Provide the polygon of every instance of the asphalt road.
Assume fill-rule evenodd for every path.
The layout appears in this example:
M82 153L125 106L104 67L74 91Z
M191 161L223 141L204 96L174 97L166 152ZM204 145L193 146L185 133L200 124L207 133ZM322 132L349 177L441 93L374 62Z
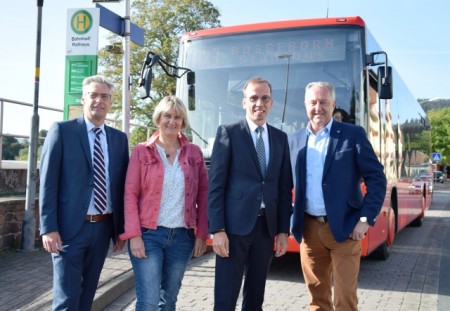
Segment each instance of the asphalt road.
M361 264L358 292L360 310L395 311L431 310L446 311L450 309L450 182L435 185L432 207L427 211L422 227L407 227L397 235L394 244L391 248L391 256L386 260L375 260L368 258L363 258ZM308 310L309 299L299 265L299 254L289 254L281 258L277 258L273 261L267 281L264 310L273 311ZM211 311L213 308L214 254L210 253L190 264L185 276L178 299L177 310L184 311ZM115 311L121 310L130 311L135 309L135 295L133 287L104 310Z

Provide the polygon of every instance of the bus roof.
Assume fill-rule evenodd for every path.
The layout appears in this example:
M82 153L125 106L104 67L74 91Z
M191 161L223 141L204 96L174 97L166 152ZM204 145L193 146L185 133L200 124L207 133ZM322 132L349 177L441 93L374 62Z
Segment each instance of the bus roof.
M274 29L276 29L322 26L339 25L337 26L346 25L355 25L364 27L365 23L360 16L356 16L352 17L343 17L323 18L311 19L293 20L268 22L240 25L213 28L189 32L185 33L181 38L181 40L186 40L190 38L204 37L227 34L251 32Z

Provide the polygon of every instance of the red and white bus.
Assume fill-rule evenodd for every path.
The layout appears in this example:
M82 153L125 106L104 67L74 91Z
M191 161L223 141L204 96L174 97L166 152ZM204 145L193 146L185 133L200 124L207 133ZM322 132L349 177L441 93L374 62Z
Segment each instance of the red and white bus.
M178 66L195 71L195 102L192 98L192 85L188 86L187 76L178 80L177 93L189 106L190 127L187 131L194 143L200 145L208 163L217 127L221 124L231 123L243 118L242 103L242 88L249 78L259 76L268 79L273 87L273 106L267 122L288 133L306 126L308 122L303 102L305 86L312 81L329 81L336 86L337 107L344 115L344 121L364 127L380 161L384 166L388 184L384 205L375 225L362 241L362 256L372 254L380 258L387 258L396 233L409 225L420 226L432 198L432 188L430 158L430 127L425 113L396 72L388 63L387 54L381 50L365 23L360 17L344 17L272 22L208 29L186 33L181 40ZM299 252L299 245L292 239L288 251Z

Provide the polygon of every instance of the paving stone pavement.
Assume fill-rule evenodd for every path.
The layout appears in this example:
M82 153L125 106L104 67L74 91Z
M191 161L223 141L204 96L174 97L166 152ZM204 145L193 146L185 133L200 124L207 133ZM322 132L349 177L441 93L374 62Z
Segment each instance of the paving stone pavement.
M395 311L446 311L450 309L450 183L436 186L432 207L426 213L426 217L422 227L418 228L409 227L396 236L396 240L391 250L391 257L385 261L362 259L358 293L360 310ZM0 253L0 311L23 310L51 310L52 292L52 267L50 255L41 249L34 252L25 253L10 251ZM300 269L298 254L290 254L274 260L268 276L264 306L264 311L288 311L307 310L309 299ZM92 311L130 311L135 309L134 279L128 255L125 251L118 254L109 253L103 270ZM213 303L214 263L214 254L210 253L190 261L178 299L177 311L211 311Z
M432 207L426 213L426 217L421 228L408 227L396 236L395 242L391 249L391 257L386 261L367 258L362 259L358 285L359 310L368 311L450 311L450 182L446 185L436 185ZM299 265L299 258L297 254L291 254L274 260L269 273L266 289L265 301L263 307L264 311L289 311L308 310L309 299ZM210 253L202 257L190 265L187 271L178 297L177 310L182 311L209 311L213 309L214 259L214 254ZM130 311L135 309L135 294L134 287L107 307L105 311Z
M41 248L39 248L34 252L24 252L9 251L0 253L0 311L22 310L26 311L43 310L51 310L52 298L52 268L51 255ZM116 254L110 252L103 268L93 306L92 311L102 310L108 305L124 293L134 286L134 278L131 269L131 264L127 252L124 251Z

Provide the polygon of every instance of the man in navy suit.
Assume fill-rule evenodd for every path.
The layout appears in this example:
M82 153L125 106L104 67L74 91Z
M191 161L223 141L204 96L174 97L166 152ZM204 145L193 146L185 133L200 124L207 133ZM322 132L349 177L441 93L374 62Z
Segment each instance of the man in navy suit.
M384 202L386 191L386 179L381 165L362 127L331 120L336 105L334 85L326 82L313 82L307 85L305 95L305 106L309 121L308 126L288 136L295 177L295 199L292 232L297 241L301 243L301 263L305 281L311 297L310 310L339 311L357 311L357 281L360 263L361 241L370 226L373 226ZM361 190L361 179L366 184L367 192L364 198ZM334 302L332 298L332 284L334 284Z
M79 118L55 123L49 130L42 151L40 174L40 230L43 246L52 256L54 273L53 280L53 310L90 310L94 297L101 271L112 239L114 244L113 250L122 250L124 243L117 238L123 231L123 223L124 185L129 156L127 138L125 134L104 124L108 112L112 103L113 84L101 76L94 76L84 79L81 99L84 115ZM103 209L99 211L94 200L94 178L93 167L94 147L96 135L93 131L100 128L99 137L105 166L103 179L106 186L106 194Z
M243 89L244 96L242 104L247 116L244 120L230 125L222 125L218 128L212 152L209 179L208 211L209 217L209 230L213 235L213 248L216 254L214 305L214 311L235 311L244 273L245 277L242 310L254 311L262 310L267 273L274 253L274 237L276 237L275 253L277 257L284 255L287 249L287 239L290 227L292 179L287 134L267 124L267 116L273 104L271 86L269 82L260 78L253 78L246 83ZM258 158L258 138L261 152Z

